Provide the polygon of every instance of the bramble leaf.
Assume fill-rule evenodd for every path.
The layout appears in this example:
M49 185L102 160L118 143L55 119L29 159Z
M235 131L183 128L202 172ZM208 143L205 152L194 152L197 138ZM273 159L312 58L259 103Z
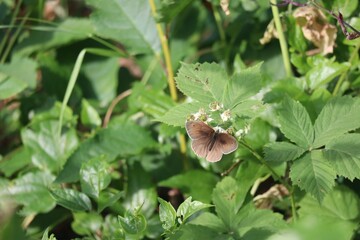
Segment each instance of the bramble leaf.
M215 207L217 213L224 223L228 228L235 229L238 225L239 217L238 219L237 214L242 205L245 200L247 189L240 188L239 183L234 179L230 177L226 177L220 182L216 186L213 192L213 197L212 197Z
M235 73L230 79L230 80L226 82L226 87L223 93L221 102L223 103L225 108L231 109L243 101L256 94L260 91L261 87L261 80L262 78L260 70L262 63L256 65L243 70L239 73ZM222 84L217 80L218 84Z
M179 126L184 127L187 117L191 114L198 112L200 108L201 108L207 105L202 103L196 102L193 102L189 103L183 103L176 106L172 108L162 116L156 119L158 121L174 126Z
M348 96L342 97L337 97L329 101L324 107L316 120L314 125L315 133L315 138L313 146L315 148L317 148L327 144L330 141L349 131L354 130L360 127L360 103L359 99L355 99Z
M336 176L336 173L332 167L326 159L322 156L322 152L318 150L310 152L295 161L291 167L290 176L294 184L298 185L302 189L314 196L320 203L325 195L331 190L335 183L334 180Z
M281 123L280 129L288 139L305 149L309 149L313 142L314 136L314 132L310 117L306 110L300 103L295 101L289 97L286 97L282 103L282 108L278 110L280 125Z
M264 149L265 156L265 160L267 161L276 162L284 162L294 160L296 159L303 154L306 150L293 144L286 142L274 142L266 145Z
M175 79L179 90L189 97L200 102L208 104L215 101L222 102L222 98L224 91L224 89L228 81L227 75L223 68L219 65L215 63L191 64L182 63L182 65Z
M326 158L335 170L337 174L348 178L352 181L356 178L360 179L360 134L354 134L347 134L334 139L325 146L324 154L324 158Z

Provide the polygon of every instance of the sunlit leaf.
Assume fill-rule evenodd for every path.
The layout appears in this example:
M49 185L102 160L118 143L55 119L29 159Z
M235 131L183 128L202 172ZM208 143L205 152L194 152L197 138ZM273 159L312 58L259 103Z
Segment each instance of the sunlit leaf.
M282 162L294 160L299 157L299 156L305 152L305 149L301 148L296 145L286 142L273 142L275 143L270 143L265 146L264 151L265 155L265 159L268 161L277 162Z
M316 120L314 125L315 133L314 147L316 148L327 144L331 140L336 138L345 133L349 131L354 130L360 127L360 122L357 120L360 119L360 103L359 99L355 99L348 96L342 97L337 97L328 102L322 110L320 114Z
M5 188L9 197L19 204L24 205L24 207L22 210L22 214L27 215L39 213L45 213L49 211L55 207L55 202L52 198L48 190L48 188L54 179L54 176L48 173L42 172L37 172L31 173L31 172L19 177L15 180Z
M105 157L97 157L92 159L87 162L83 163L80 170L80 180L82 191L89 196L98 199L100 192L104 189L110 184L111 178L109 174L109 166L107 162Z
M101 1L95 0L87 0L87 3L91 5L94 9L93 13L91 15L91 20L96 29L96 33L103 37L116 40L124 44L128 51L134 54L139 53L156 53L160 51L160 44L154 19L151 13L150 6L148 1L138 1L116 0Z
M211 207L212 205L203 203L198 201L192 201L192 197L188 197L184 202L182 202L178 208L176 213L178 217L180 217L182 223L186 221L190 216L199 211L203 209Z
M336 176L336 173L329 163L322 155L322 152L317 150L307 154L296 160L291 167L290 176L294 184L298 185L302 189L309 193L314 197L320 202L321 202L326 194L331 190L335 183L334 180Z
M288 97L283 100L281 109L278 109L280 125L281 123L280 129L288 139L305 149L309 149L313 142L314 136L314 131L312 123L310 118L305 108L299 103L295 101Z
M158 200L160 204L159 209L159 213L160 221L162 222L162 226L165 230L169 230L175 226L176 222L175 223L176 217L176 212L172 205L164 200L160 198L158 198Z
M60 189L52 189L51 192L52 197L55 199L57 204L62 206L72 211L90 211L92 207L91 202L87 195L84 194L73 189L62 189L58 188Z
M324 157L326 158L336 171L338 175L341 175L348 178L352 181L356 178L360 179L360 147L359 149L360 141L360 134L346 134L330 141L325 147L324 153Z

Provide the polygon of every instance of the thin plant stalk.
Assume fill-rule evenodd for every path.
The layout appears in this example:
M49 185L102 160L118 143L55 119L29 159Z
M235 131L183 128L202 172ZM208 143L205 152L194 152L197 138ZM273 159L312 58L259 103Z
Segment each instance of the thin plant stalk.
M274 5L276 5L276 0L270 0L270 1L272 5L271 7L275 24L276 29L278 34L283 61L287 77L292 77L293 75L291 68L291 67L288 48L284 33L283 34L283 30L279 14L278 7Z
M170 53L168 42L166 37L162 29L162 26L158 23L157 22L156 26L163 51L166 67L167 74L170 93L171 98L175 101L179 100L178 99L175 82L174 79L174 75L172 66L171 62ZM186 170L189 166L186 153L186 142L185 137L182 133L178 135L180 146L180 151L184 156L185 157L184 164ZM150 5L153 16L156 16L156 8L154 0L149 0Z
M345 80L348 73L348 71L346 71L341 74L337 83L335 87L333 92L333 96L336 96L339 92L340 89L342 85ZM358 54L360 47L360 42L358 42L356 46L349 59L349 60L350 65Z

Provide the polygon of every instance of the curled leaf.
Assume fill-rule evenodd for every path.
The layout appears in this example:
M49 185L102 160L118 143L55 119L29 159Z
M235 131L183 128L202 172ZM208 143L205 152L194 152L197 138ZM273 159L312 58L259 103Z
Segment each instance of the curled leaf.
M334 48L337 30L335 26L328 23L323 13L319 10L315 8L305 6L307 7L301 7L295 10L293 14L295 18L297 23L302 29L305 38L312 42L317 48L312 50L308 51L307 55L312 55L320 53L324 55L328 54L333 52L333 48Z
M230 1L231 0L220 0L220 5L222 9L226 15L230 15L229 5Z

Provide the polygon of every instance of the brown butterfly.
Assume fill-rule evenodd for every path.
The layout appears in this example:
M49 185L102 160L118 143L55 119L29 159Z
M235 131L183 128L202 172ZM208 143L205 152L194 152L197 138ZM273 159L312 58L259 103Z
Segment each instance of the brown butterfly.
M192 140L192 148L196 155L200 157L205 159L210 162L216 162L222 159L223 154L228 154L236 150L238 146L237 140L232 136L230 134L217 132L211 127L201 121L187 121L186 124L186 130L189 136Z

